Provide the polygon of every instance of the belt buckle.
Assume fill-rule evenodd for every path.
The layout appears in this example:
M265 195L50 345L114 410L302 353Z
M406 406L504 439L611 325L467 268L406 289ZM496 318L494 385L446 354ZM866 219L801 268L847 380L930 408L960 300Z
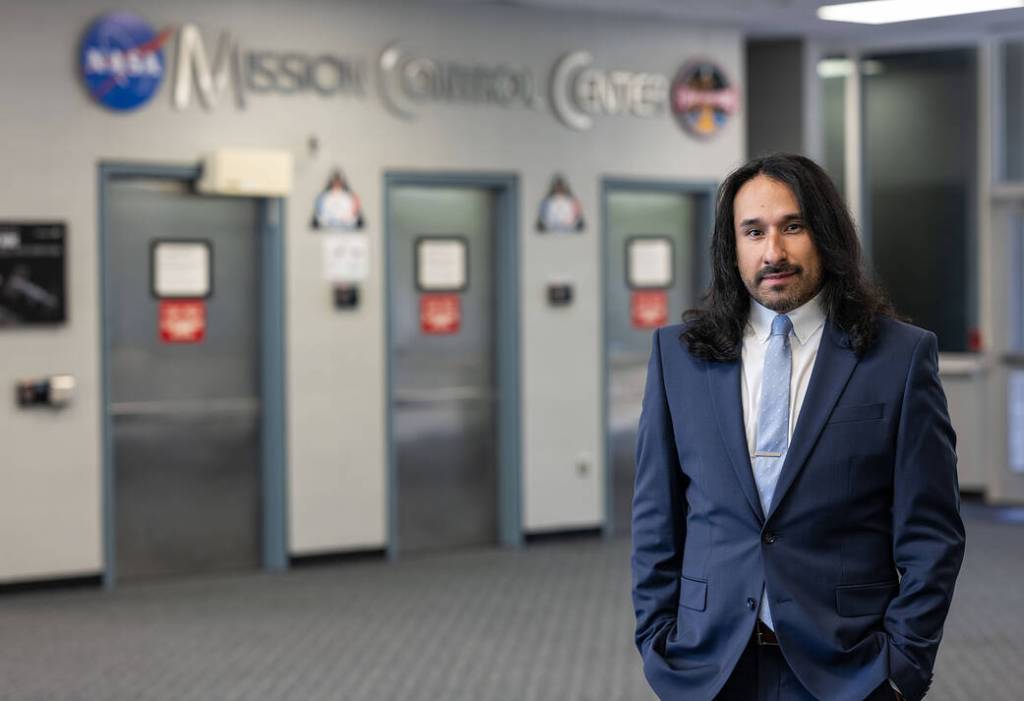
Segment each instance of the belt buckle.
M762 628L760 621L756 628L756 641L758 646L778 646L777 638L775 637L773 633L771 639L768 638Z

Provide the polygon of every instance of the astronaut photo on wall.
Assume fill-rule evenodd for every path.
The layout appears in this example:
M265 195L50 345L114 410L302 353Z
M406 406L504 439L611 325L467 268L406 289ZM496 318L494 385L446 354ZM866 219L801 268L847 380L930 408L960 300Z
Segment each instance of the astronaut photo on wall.
M316 199L312 223L312 227L316 229L329 229L347 231L360 230L364 224L364 219L359 198L351 189L343 173L339 170L333 170L326 186Z
M537 229L541 232L570 233L582 231L584 227L584 221L580 202L572 193L563 175L556 175L553 179L547 195L541 203L538 216Z

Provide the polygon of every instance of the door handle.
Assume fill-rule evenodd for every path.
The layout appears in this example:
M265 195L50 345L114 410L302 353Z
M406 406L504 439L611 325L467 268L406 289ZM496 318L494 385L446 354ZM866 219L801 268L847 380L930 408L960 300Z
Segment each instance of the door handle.
M249 416L258 414L263 406L258 398L239 397L235 398L137 401L114 402L109 405L108 414L115 417L214 415L240 415Z
M408 390L399 390L394 393L393 403L397 406L410 406L437 403L466 402L490 402L496 399L495 393L486 388L464 386L430 389Z

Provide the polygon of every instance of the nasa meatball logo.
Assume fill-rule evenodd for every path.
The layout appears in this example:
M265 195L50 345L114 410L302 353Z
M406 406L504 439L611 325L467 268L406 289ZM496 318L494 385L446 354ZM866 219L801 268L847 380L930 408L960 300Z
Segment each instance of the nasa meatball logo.
M701 138L709 138L721 131L738 106L738 93L717 65L707 61L695 61L685 65L676 75L671 87L671 100L672 112L679 123L688 133Z
M173 32L171 28L158 33L138 15L126 12L114 12L99 17L86 31L81 44L81 67L84 83L95 100L108 109L119 111L134 110L149 101L158 90L165 72L163 45Z

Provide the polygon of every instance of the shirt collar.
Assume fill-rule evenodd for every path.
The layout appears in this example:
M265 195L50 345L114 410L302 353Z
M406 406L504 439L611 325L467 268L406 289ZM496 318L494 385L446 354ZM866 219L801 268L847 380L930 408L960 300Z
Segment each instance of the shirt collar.
M793 333L802 346L824 323L825 316L821 301L822 291L818 292L814 297L799 307L787 313L793 327ZM750 311L747 325L748 333L753 333L757 339L766 343L770 336L772 320L779 314L763 306L751 297Z

